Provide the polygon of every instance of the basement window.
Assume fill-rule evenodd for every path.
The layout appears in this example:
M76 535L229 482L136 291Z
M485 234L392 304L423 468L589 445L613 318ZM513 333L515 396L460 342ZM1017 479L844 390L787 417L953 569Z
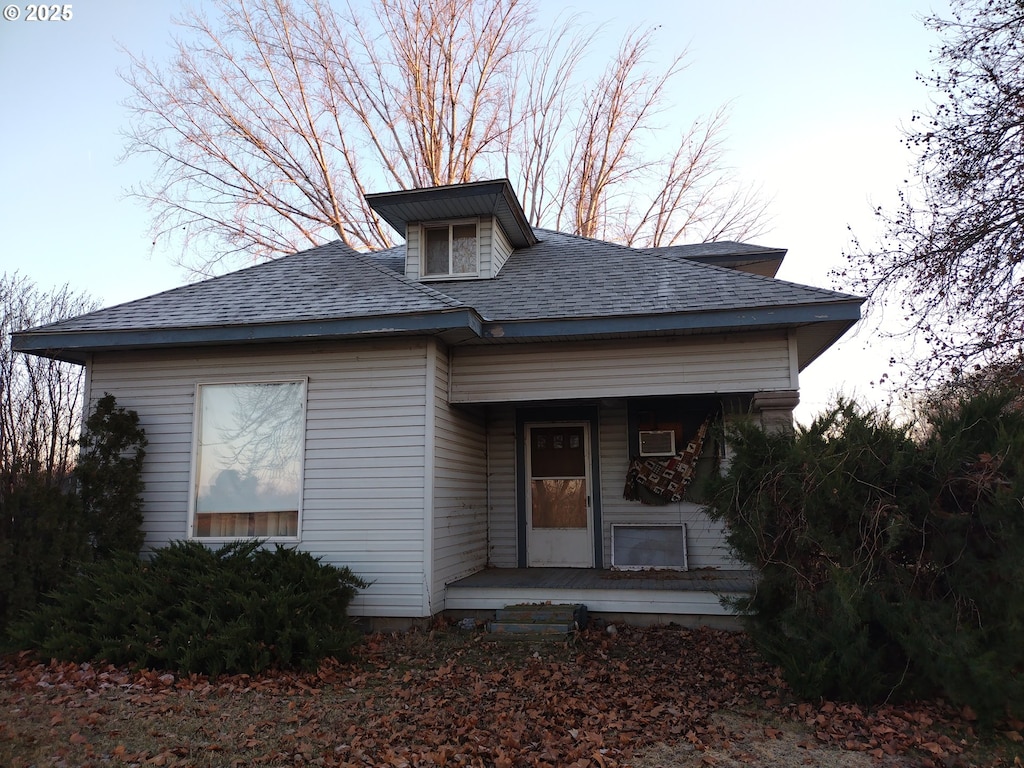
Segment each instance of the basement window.
M448 224L425 226L423 230L423 276L432 278L458 276L476 276L478 272L478 231L476 222L457 222Z

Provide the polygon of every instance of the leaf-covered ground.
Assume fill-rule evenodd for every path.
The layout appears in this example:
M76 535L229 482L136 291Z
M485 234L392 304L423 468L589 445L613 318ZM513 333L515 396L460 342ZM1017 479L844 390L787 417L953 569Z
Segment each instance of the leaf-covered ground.
M316 673L208 678L77 664L38 664L25 655L8 657L0 665L0 765L7 768L128 765L189 766L576 766L651 768L657 766L813 765L852 768L863 766L1022 766L1019 722L979 738L969 712L955 712L940 702L868 708L828 701L794 702L774 669L759 660L742 634L702 629L620 627L615 634L595 628L565 641L510 641L456 629L367 636L352 664L324 664Z

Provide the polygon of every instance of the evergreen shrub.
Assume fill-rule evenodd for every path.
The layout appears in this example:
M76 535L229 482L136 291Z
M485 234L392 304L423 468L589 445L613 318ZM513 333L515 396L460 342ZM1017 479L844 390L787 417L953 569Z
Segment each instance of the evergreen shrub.
M12 620L36 605L41 595L59 587L88 555L88 537L78 496L69 489L69 482L49 477L40 472L15 470L0 472L0 636Z
M940 696L971 706L984 718L1024 712L1024 414L1014 400L1018 393L983 393L932 411L920 437L880 415L842 401L808 426L791 433L768 433L752 424L739 424L730 436L734 455L728 470L708 488L708 514L727 523L728 542L739 558L756 567L761 577L754 594L735 602L745 615L751 636L769 660L779 664L794 691L803 696L879 701L895 697Z
M142 544L141 475L146 439L137 413L117 406L114 396L108 394L98 401L79 439L80 456L71 476L52 474L20 463L0 468L0 636L22 612L31 609L80 570L82 564L123 552L136 557Z
M324 657L347 658L359 635L348 615L348 607L358 590L369 586L348 569L321 563L318 558L279 545L268 550L258 541L234 542L213 550L197 542L174 543L155 552L149 561L123 556L90 564L74 581L53 596L53 603L41 607L11 628L11 635L21 648L30 649L42 657L73 661L104 661L118 665L171 670L183 673L256 673L269 668L314 668Z
M143 543L141 494L143 490L142 470L147 440L137 412L117 406L115 397L108 393L98 401L94 410L85 422L85 428L78 442L80 450L74 472L93 556L102 559L118 552L137 555Z

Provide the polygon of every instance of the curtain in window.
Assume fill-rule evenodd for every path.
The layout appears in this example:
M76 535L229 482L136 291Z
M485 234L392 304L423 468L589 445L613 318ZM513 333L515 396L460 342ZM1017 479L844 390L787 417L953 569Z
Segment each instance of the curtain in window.
M425 233L426 246L425 250L426 254L424 275L444 275L449 273L449 232L447 227L443 229L427 229Z
M293 537L298 535L297 524L298 515L296 511L279 512L239 513L201 513L196 516L196 524L195 535L199 537L227 538L244 537Z

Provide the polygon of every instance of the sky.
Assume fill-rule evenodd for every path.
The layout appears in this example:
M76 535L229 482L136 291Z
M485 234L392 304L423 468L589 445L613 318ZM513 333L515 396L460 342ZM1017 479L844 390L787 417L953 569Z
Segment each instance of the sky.
M851 230L867 245L878 241L875 205L891 205L912 161L900 138L915 112L928 108L929 91L915 76L929 71L936 38L919 20L926 14L948 10L944 3L921 0L722 0L646 0L640 4L609 0L537 0L544 18L569 10L604 26L596 50L612 55L620 34L634 26L657 26L655 55L666 60L685 47L689 67L675 82L668 119L685 123L728 104L727 161L739 179L759 185L770 200L771 229L753 242L789 250L779 278L824 288L836 288L830 275L851 247ZM117 73L128 65L120 46L159 60L169 54L173 17L185 7L185 0L90 0L68 4L70 20L27 22L27 3L15 3L20 19L0 21L0 270L29 277L41 290L66 284L110 306L185 284L190 277L173 263L174 251L152 249L148 211L125 191L152 173L148 158L122 158L128 113L121 103L129 93ZM878 330L885 314L876 311L801 374L801 401L796 418L805 423L841 393L869 404L884 404L891 392L877 383L889 369L888 359L906 354Z

